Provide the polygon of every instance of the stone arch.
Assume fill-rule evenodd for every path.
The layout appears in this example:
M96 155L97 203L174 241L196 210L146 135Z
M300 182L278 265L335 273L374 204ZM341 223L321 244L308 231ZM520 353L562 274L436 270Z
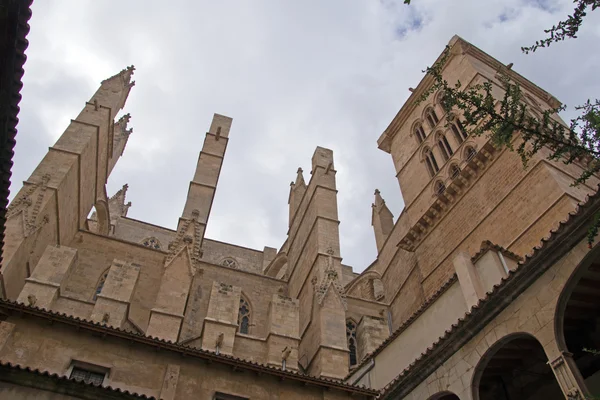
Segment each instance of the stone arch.
M554 328L557 347L563 358L567 358L577 384L585 390L589 390L594 395L600 394L600 356L595 355L590 351L600 351L600 246L596 245L582 260L571 273L561 291L556 306L554 322Z
M433 130L439 121L439 117L435 110L434 106L431 104L427 106L426 106L423 111L422 118L420 118L424 121L427 121L428 127L429 125L430 130Z
M418 145L419 145L425 141L427 137L423 127L423 121L420 119L416 119L411 126L411 130L410 132L411 136L415 136Z
M561 389L549 364L545 349L534 335L523 332L510 333L496 341L484 354L479 360L473 371L471 386L473 400L485 400L489 399L508 400L516 399L525 400L555 400L564 399Z
M354 279L346 286L345 293L349 296L378 301L383 299L385 295L385 290L381 276L377 271L367 271Z
M268 276L275 277L281 276L287 272L287 268L288 258L286 252L282 252L277 255L265 269L264 274Z
M459 396L449 391L444 391L435 394L427 399L428 400L460 400Z

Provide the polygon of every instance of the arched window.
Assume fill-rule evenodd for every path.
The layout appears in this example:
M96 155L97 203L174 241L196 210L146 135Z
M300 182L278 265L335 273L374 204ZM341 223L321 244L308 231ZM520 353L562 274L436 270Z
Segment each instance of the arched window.
M441 134L438 137L438 144L440 148L443 157L445 161L447 161L453 153L452 149L445 135Z
M240 298L239 310L238 317L238 331L243 334L248 334L249 332L250 324L251 310L248 302L245 298L241 297Z
M450 175L451 179L454 179L459 176L461 172L460 168L456 165L452 165L450 168Z
M221 265L226 267L233 268L237 268L238 266L237 261L234 259L230 257L229 257L227 258L226 258L221 261Z
M437 181L435 185L435 193L436 195L440 195L443 194L446 189L445 184L441 181Z
M346 324L346 330L347 340L349 352L349 363L351 367L357 365L357 352L356 329L356 324L353 320L349 319Z
M425 161L427 166L428 172L429 172L431 177L435 176L435 175L439 170L439 168L431 149L427 148L424 153Z
M414 135L416 136L419 143L419 144L423 142L426 138L426 135L424 130L421 124L419 124L415 126L414 131Z
M437 95L436 98L436 104L438 104L441 110L445 113L449 111L446 107L444 102L445 100L445 94L443 90L440 90Z
M158 239L154 237L150 237L145 239L142 242L143 245L147 247L159 250L162 248Z
M104 271L99 280L97 284L95 293L93 297L93 301L97 301L97 297L101 292L106 280L109 270L108 268L106 271Z
M426 112L426 118L429 124L432 129L436 126L439 120L433 108L429 108Z
M451 124L451 128L456 139L458 143L462 143L468 136L464 128L464 127L460 121L456 120L455 122Z
M469 146L468 148L467 146L465 153L467 162L468 161L469 161L475 156L477 152L476 151L473 147Z

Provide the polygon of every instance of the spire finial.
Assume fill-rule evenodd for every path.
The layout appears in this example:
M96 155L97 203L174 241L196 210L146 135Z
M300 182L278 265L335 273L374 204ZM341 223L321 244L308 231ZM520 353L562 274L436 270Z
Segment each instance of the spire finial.
M297 170L297 176L296 180L294 184L294 187L300 185L305 186L305 182L303 176L303 170L300 166Z

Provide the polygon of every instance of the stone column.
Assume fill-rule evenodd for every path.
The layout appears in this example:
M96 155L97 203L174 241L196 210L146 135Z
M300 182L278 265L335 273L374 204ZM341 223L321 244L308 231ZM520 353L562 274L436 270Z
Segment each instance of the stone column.
M18 302L50 310L54 302L59 296L66 283L68 277L77 260L77 250L69 247L48 245L36 267L31 277L27 278L24 286L17 300Z
M586 386L579 370L572 357L572 354L567 352L562 352L561 355L549 363L554 373L563 393L568 400L581 400L590 398L591 395Z
M112 263L101 292L97 296L97 300L91 315L91 320L95 322L99 322L106 325L120 328L127 318L130 304L139 275L140 267L139 265L126 262L114 259Z

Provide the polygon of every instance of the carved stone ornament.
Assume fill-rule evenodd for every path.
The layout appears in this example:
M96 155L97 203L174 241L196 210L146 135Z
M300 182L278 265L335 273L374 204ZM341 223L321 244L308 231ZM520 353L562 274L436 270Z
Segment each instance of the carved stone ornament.
M175 240L169 244L169 254L166 259L165 265L169 264L175 257L183 247L191 245L191 256L192 262L198 262L201 260L203 253L200 245L202 238L202 227L198 220L200 214L198 210L192 210L192 219L187 219L181 226L176 235ZM190 225L193 225L193 236L187 234Z
M315 286L315 292L319 305L322 305L326 294L330 286L337 292L345 309L347 309L346 295L343 287L340 282L338 274L334 267L333 250L334 249L330 248L326 251L329 255L326 268L323 275L324 275L323 280L319 284Z
M48 183L50 182L51 176L50 174L44 174L40 181L29 186L21 195L14 199L8 207L6 217L8 220L22 212L23 217L25 237L27 237L33 233L50 220L45 218L38 223L37 220L47 188Z
M33 306L32 307L36 305L37 299L35 295L31 294L27 296L27 298L29 306Z

